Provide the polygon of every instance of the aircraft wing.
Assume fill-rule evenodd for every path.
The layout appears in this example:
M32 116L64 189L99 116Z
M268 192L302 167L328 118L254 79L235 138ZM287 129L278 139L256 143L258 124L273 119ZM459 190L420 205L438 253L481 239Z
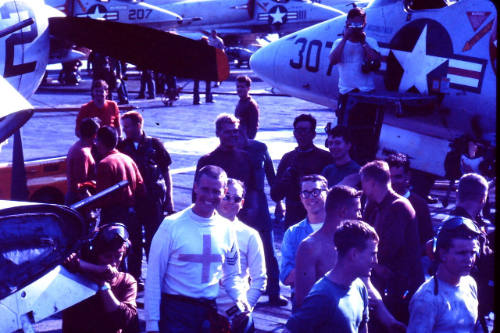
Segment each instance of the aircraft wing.
M229 66L227 58L223 51L190 39L174 34L146 27L115 22L73 17L56 17L49 19L50 33L59 38L70 40L77 44L84 46L110 56L136 65L140 67L180 77L214 81L223 81L229 77Z
M4 77L0 76L0 98L3 102L2 106L0 109L0 143L7 139L9 137L29 120L33 114L34 110L33 106L7 81Z
M42 276L59 264L71 253L81 246L80 240L85 239L88 232L80 215L76 212L64 206L11 201L0 201L0 300L9 295L18 291Z
M17 332L21 329L25 332L34 332L32 325L36 322L40 321L52 315L84 300L94 295L98 289L97 285L81 274L75 274L68 271L63 266L59 265L38 279L27 286L8 296L0 300L0 332Z

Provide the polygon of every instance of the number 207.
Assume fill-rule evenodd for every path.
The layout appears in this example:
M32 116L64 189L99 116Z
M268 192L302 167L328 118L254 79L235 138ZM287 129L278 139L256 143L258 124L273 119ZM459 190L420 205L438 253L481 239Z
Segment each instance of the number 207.
M131 20L138 20L147 19L150 15L152 11L151 9L130 9L129 12L128 19Z

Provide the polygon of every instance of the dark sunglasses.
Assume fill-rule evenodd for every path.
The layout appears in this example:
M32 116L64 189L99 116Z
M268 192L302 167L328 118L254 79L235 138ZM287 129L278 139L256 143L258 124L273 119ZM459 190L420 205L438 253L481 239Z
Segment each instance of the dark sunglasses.
M315 198L319 196L322 193L320 192L327 191L324 189L314 189L310 191L304 190L300 192L300 195L305 199L309 198L311 196Z
M226 201L231 201L231 200L235 203L240 203L243 199L242 197L236 196L232 196L228 194L222 199Z

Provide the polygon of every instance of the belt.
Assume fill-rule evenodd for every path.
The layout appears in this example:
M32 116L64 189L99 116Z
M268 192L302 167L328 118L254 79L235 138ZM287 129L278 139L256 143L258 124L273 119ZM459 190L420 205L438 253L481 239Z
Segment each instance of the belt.
M172 294L162 293L162 296L169 300L169 299L184 302L190 304L208 307L212 309L216 309L216 303L215 299L203 298L204 297L199 298L195 298L183 295Z

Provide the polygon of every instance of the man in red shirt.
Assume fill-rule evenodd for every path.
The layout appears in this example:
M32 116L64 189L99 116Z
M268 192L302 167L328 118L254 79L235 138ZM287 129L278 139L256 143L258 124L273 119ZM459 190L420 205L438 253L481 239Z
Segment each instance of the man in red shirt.
M120 138L121 135L120 118L118 106L117 106L116 102L110 100L106 100L109 88L105 80L95 80L92 84L91 91L92 101L83 105L82 106L77 116L75 131L76 136L80 137L80 127L81 123L84 118L92 118L97 117L100 121L100 126L111 126L115 128Z
M96 179L96 187L98 192L103 190L123 180L128 180L128 186L122 188L106 196L99 201L98 205L101 209L100 221L100 225L116 222L124 223L129 231L132 244L131 251L128 258L128 271L139 281L141 274L142 248L142 234L141 225L136 221L135 212L136 199L145 195L145 189L143 179L135 162L129 156L119 152L116 148L118 137L115 129L109 126L103 126L98 130L96 144L98 152L104 158L97 164Z
M95 170L96 164L91 152L92 146L94 142L99 125L91 118L84 118L80 127L81 131L81 137L68 151L66 163L66 169L68 190L66 196L66 204L70 205L78 201L84 199L79 189L82 183L93 180L95 180Z

